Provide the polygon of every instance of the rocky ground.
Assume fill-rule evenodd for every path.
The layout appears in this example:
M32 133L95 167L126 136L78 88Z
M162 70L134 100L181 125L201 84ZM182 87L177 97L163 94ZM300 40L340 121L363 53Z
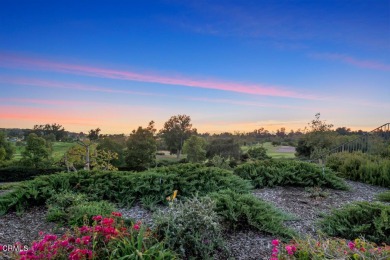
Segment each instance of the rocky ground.
M302 234L310 234L315 235L315 223L322 213L329 213L331 209L340 207L354 201L374 201L375 195L386 190L385 188L351 181L346 181L352 189L349 191L340 191L328 189L318 190L309 190L304 188L290 187L282 187L258 189L253 191L253 195L271 203L283 211L289 213L295 219L286 222L286 226L290 227ZM0 217L0 245L6 245L20 242L24 245L30 245L32 241L38 239L38 232L42 231L46 233L55 233L60 234L64 233L64 229L56 227L56 225L45 221L46 211L44 207L30 209L19 215L15 213L10 213ZM270 243L274 237L255 230L243 230L235 232L227 230L224 233L227 246L233 259L268 259L271 251ZM143 208L139 205L136 205L129 209L119 209L124 217L139 220L153 226L152 212ZM0 260L10 258L6 255L0 256Z

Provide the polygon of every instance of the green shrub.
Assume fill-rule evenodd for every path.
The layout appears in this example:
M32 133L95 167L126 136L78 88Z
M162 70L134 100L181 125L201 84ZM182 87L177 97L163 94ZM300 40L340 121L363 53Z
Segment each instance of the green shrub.
M361 236L372 242L379 243L383 242L389 244L390 242L390 206L378 202L374 203L370 202L359 202L350 204L340 209L333 210L332 213L319 222L321 229L327 234L331 236L336 236L348 239L353 239Z
M267 160L245 163L237 167L234 171L234 173L244 179L250 180L255 187L256 188L279 186L296 186L311 187L315 186L322 187L326 187L345 190L349 188L344 181L335 174L332 170L325 168L324 172L319 166L311 163L289 160L274 160Z
M352 241L348 241L344 239L334 238L320 237L316 239L310 236L303 239L298 239L286 244L279 244L274 240L273 244L273 258L270 259L288 260L292 259L307 260L339 259L349 259L353 260L358 259L389 259L390 255L390 248L377 245L369 242L364 239L356 239ZM278 250L278 252L274 252L274 251Z
M260 160L268 159L272 158L267 155L267 151L264 147L260 146L261 147L254 147L249 149L248 152L247 152L251 159L255 159Z
M59 167L52 167L39 169L35 168L24 167L16 166L8 166L10 167L6 167L0 168L0 182L12 182L28 180L32 179L37 176L44 175L52 174L63 171L66 169Z
M160 169L158 172L150 171L137 173L129 172L80 171L76 173L61 173L48 176L40 176L33 180L26 182L0 198L0 214L16 208L24 208L35 205L43 205L52 195L62 191L69 191L88 194L88 199L98 201L105 200L117 203L123 206L130 206L136 201L140 201L145 205L153 206L159 203L166 203L166 197L171 194L173 190L179 190L179 196L190 197L197 193L204 194L228 188L241 193L248 192L252 187L249 181L240 178L229 171L216 168L209 168L199 165L184 164Z
M327 159L326 165L329 167L340 174L339 175L345 178L370 184L377 185L385 187L390 187L390 159L368 154L360 153L362 152L355 152L353 153L339 153L330 155Z
M383 192L378 194L377 197L378 200L385 202L390 202L390 190Z
M213 193L209 196L216 202L216 207L215 211L220 215L229 228L234 228L246 226L250 226L273 235L281 236L285 238L291 238L294 232L283 225L284 221L291 218L280 211L270 204L259 199L250 194L239 194L230 190L225 190L219 192Z
M78 226L85 224L85 222L90 223L92 222L92 217L96 215L106 216L110 216L110 214L116 210L114 206L110 203L106 201L84 201L69 208L68 213L69 211L68 218L68 223L73 226L75 225Z
M160 212L155 215L155 221L159 235L163 238L165 242L170 248L178 253L185 259L209 259L219 250L223 249L221 230L217 213L214 211L215 207L215 203L208 197L198 198L194 197L184 202L177 202L173 203L168 212Z

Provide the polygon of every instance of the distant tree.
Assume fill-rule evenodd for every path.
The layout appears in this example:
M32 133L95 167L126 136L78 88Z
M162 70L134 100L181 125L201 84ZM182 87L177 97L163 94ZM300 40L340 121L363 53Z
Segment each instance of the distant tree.
M125 144L124 138L119 139L119 138L108 136L107 136L102 139L100 139L97 148L98 151L104 151L109 152L109 151L117 154L117 158L113 158L110 162L116 167L123 166L124 162L124 149L126 146L126 142ZM122 142L118 142L121 141L122 139Z
M25 150L22 153L22 162L24 165L37 168L47 166L48 161L50 153L48 147L46 146L46 142L44 138L40 137L33 133L32 133L27 137Z
M230 158L239 159L240 157L240 148L239 144L235 142L233 138L216 138L210 142L207 148L207 152L206 154L207 158L212 158L216 155L217 155L224 158Z
M131 168L135 170L144 170L150 167L155 164L156 152L156 141L154 135L156 131L154 127L154 123L152 120L146 128L138 127L138 129L132 131L127 142L127 149L126 156L125 160L127 165Z
M9 143L6 139L6 136L4 132L0 131L0 161L11 160L14 153L14 149L10 142Z
M267 151L264 147L260 146L261 147L254 147L249 149L247 153L251 159L262 160L272 158L267 155Z
M55 136L55 140L53 141L59 141L63 139L66 135L66 133L64 128L62 125L54 123L55 124L36 125L34 125L33 132L34 133L41 137L47 136L51 134Z
M339 127L335 130L338 134L343 135L347 135L351 134L351 129L349 128L343 127Z
M171 153L177 153L177 158L181 158L180 157L185 139L186 141L192 134L196 134L197 130L192 128L191 120L190 116L184 115L176 115L178 116L173 116L164 124L164 128L160 130L160 134L165 141L166 144Z
M92 129L90 130L88 135L87 136L91 141L98 140L99 138L99 134L101 130L100 128L95 128L97 129Z
M331 148L335 143L337 133L332 130L333 124L327 124L326 121L320 119L320 113L316 113L314 121L313 119L309 125L309 131L298 140L298 144L296 150L296 155L299 157L314 158L321 155Z
M187 160L190 162L194 163L204 161L206 158L206 141L201 137L199 137L195 135L194 135L187 139L184 143L183 148L183 152L188 155L187 156Z

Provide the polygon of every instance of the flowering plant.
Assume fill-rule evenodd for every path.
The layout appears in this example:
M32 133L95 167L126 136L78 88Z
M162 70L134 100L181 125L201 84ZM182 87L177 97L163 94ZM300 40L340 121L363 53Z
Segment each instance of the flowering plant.
M130 259L145 259L139 256L148 256L154 259L163 259L165 258L174 259L175 255L164 248L164 245L157 241L151 230L143 226L141 222L138 222L129 227L124 224L121 213L117 212L112 212L112 216L107 218L99 215L93 217L94 222L92 226L85 225L77 228L72 232L68 231L67 233L60 237L50 234L44 234L40 232L41 239L33 243L28 250L19 252L14 258L22 260L37 259L66 259L73 260L96 259L115 259L125 255L134 255L135 257Z
M299 239L284 245L277 240L272 240L272 252L270 260L289 260L298 259L302 260L331 259L351 259L355 260L362 259L371 259L384 260L390 259L390 247L385 244L379 245L381 246L369 242L364 239L357 239L350 241L338 238L323 238L315 239L311 237L307 237L306 239Z

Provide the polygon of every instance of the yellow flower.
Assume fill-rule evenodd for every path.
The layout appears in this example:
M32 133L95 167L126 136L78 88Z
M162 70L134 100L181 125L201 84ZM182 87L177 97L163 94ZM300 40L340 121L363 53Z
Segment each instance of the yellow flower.
M170 201L171 199L170 195L169 197L168 195L166 198L167 201Z
M173 194L172 200L174 200L176 198L178 191L179 190L175 190Z

